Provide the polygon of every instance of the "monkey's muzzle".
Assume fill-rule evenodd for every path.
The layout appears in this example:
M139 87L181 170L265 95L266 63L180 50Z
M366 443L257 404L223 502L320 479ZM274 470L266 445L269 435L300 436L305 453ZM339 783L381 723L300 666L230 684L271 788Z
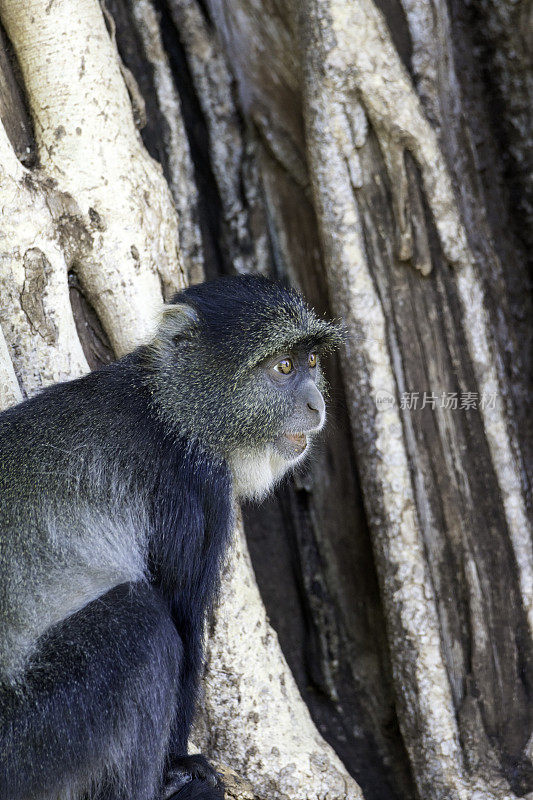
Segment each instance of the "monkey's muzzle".
M295 459L302 455L306 449L308 444L308 439L306 434L302 433L284 433L277 437L274 444L279 453L285 458L289 460Z

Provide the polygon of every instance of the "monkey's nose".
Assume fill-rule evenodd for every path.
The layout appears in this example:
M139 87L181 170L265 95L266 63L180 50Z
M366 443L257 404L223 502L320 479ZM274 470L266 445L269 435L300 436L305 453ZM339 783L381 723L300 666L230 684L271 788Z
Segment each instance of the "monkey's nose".
M309 390L307 400L307 408L312 412L314 417L318 416L316 423L318 425L322 424L325 413L325 404L322 395L316 386L313 383Z

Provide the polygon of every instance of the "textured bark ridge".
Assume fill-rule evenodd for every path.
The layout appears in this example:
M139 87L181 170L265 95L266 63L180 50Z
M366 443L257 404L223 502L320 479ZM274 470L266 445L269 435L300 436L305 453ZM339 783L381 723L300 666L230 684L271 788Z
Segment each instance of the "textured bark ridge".
M46 384L101 364L147 336L160 300L187 282L235 271L253 271L285 277L300 287L318 311L344 320L348 345L330 364L329 428L308 465L261 507L246 507L242 516L255 576L241 535L229 560L219 609L211 626L204 695L195 738L204 751L245 778L232 780L229 796L305 800L363 796L368 800L485 800L533 796L533 555L531 541L530 286L527 269L531 215L530 154L531 69L526 0L470 3L415 0L105 0L15 2L0 0L3 52L0 58L0 195L2 200L0 282L0 402L8 404Z

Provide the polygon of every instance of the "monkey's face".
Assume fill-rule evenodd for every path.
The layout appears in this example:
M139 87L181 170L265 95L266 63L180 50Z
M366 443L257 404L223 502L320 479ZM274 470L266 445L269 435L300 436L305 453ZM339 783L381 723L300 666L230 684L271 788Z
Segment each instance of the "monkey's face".
M325 403L318 385L323 383L318 365L318 355L316 351L300 348L267 359L258 367L262 375L262 381L265 385L264 392L272 396L272 403L279 406L280 419L275 422L276 430L271 441L274 451L284 459L290 462L298 461L306 452L310 438L320 431L325 421Z
M304 458L314 436L325 426L325 404L321 390L324 384L319 364L319 356L316 350L308 347L299 347L268 357L255 366L244 381L240 393L243 407L247 408L248 413L241 432L240 441L236 439L228 457L234 473L236 493L242 497L261 497L291 468Z

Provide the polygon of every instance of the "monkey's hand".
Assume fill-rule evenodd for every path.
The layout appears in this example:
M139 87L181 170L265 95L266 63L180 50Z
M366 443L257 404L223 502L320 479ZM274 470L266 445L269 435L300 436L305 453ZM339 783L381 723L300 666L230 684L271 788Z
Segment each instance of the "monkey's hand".
M161 796L161 800L182 800L182 798L204 798L204 789L209 791L205 794L206 800L224 799L224 787L219 775L205 757L200 754L173 758L171 767L167 771L164 789ZM193 786L193 782L198 785Z

